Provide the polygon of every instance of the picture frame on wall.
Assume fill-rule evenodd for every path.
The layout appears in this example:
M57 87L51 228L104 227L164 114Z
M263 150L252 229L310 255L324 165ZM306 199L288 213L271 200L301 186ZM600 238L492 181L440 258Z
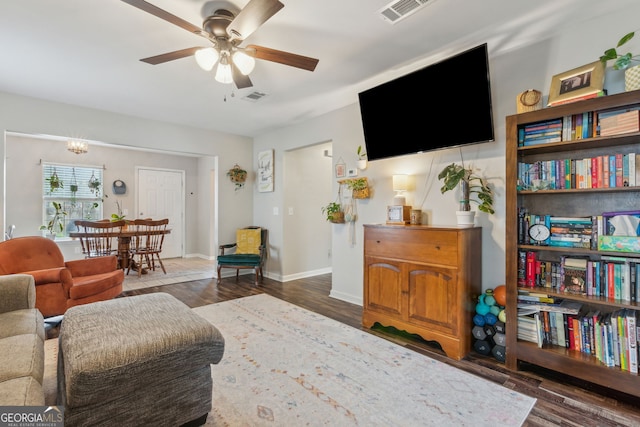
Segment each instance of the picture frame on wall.
M604 73L605 69L604 65L600 60L559 74L552 77L548 100L548 106L560 105L566 103L573 102L585 99L594 98L603 94L604 80Z
M273 149L268 149L270 150L265 150L258 153L258 192L273 192L274 190L273 178L274 162Z
M346 164L341 160L343 159L339 159L335 166L335 174L336 178L342 178L346 177L346 172L347 174L346 168Z

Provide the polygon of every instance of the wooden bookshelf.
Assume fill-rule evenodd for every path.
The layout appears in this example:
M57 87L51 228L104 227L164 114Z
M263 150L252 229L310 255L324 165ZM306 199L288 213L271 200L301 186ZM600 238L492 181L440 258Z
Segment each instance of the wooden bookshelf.
M565 255L587 256L592 260L598 260L605 255L611 255L635 258L640 262L640 253L602 252L590 249L524 244L518 242L518 208L524 208L533 213L561 216L591 216L613 211L637 210L640 193L640 182L634 187L532 190L521 190L517 188L519 162L528 163L566 158L579 159L616 153L640 153L640 133L636 132L604 137L598 136L575 140L529 146L518 146L518 131L526 125L555 119L574 114L640 105L640 90L607 96L510 116L506 118L506 283L507 288L506 357L506 368L517 371L522 361L567 374L574 377L640 397L640 376L628 372L618 367L607 367L594 356L560 346L553 346L540 348L537 344L517 339L518 251L534 251L552 259L558 259ZM596 308L604 312L611 312L617 309L627 309L640 310L640 303L591 296L560 293L545 287L534 289L548 294L579 301L585 306Z

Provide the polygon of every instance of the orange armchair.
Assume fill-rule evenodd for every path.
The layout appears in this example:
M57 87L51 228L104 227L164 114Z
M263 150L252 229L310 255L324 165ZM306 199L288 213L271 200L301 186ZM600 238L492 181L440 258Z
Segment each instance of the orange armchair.
M36 286L36 307L40 310L44 317L49 317L64 314L67 309L73 306L103 300L111 299L121 294L124 277L124 271L117 268L117 256L98 257L65 262L62 254L55 242L47 238L36 236L30 236L11 239L0 243L0 275L4 275L20 273L33 275Z

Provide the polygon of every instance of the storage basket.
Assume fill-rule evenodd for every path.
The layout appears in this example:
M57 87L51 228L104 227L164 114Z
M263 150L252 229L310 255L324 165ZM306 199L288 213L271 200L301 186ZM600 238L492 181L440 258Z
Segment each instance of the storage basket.
M539 91L534 89L530 89L521 93L516 97L517 111L518 114L526 112L534 111L538 110L542 108L542 93Z

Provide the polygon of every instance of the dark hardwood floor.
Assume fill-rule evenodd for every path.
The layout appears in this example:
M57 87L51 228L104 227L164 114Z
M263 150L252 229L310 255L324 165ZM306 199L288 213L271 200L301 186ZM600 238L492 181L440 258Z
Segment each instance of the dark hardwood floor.
M437 345L380 330L368 330L373 334L397 343L420 353L537 399L536 403L524 425L531 426L640 426L640 400L631 396L583 382L532 366L521 366L522 370L515 372L506 370L503 364L492 358L473 352L463 360L457 361L447 358ZM217 285L215 279L194 281L124 292L124 296L138 295L156 292L165 292L174 296L192 308L256 294L265 293L363 330L361 323L362 307L329 297L331 285L331 274L283 283L265 278L261 286L255 287L251 275L241 276L237 284L234 278L223 279L221 284ZM487 402L488 405L500 405L502 402Z

